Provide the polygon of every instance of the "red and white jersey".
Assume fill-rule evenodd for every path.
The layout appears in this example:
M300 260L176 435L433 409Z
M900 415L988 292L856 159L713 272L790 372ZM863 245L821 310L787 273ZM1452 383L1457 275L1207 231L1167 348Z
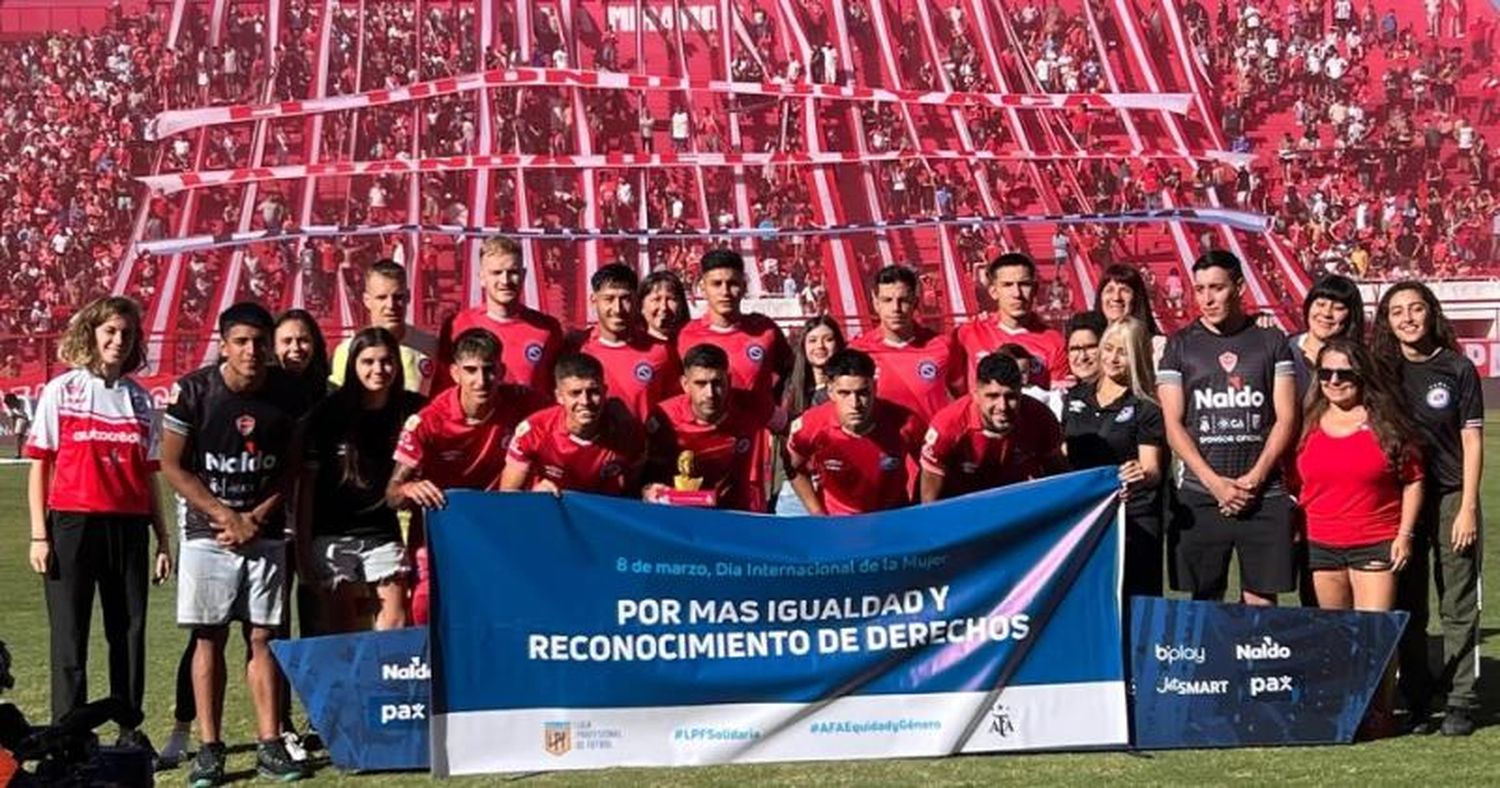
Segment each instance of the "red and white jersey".
M571 341L580 351L595 357L603 365L608 396L621 402L636 420L645 421L652 406L670 397L681 393L681 366L672 347L664 342L654 342L640 335L623 342L606 341L600 337L596 327L591 327Z
M542 396L520 386L505 384L495 396L496 406L484 422L470 424L462 409L459 390L451 389L440 394L404 424L394 456L397 462L419 469L421 477L442 488L492 489L497 486L506 461L506 451L518 424L526 417L547 403Z
M1012 419L1013 427L1004 434L991 433L984 428L983 420L970 395L966 395L940 411L930 423L922 448L921 466L924 471L944 478L942 497L947 498L1036 478L1045 473L1047 460L1059 453L1063 437L1060 426L1046 405L1030 397L1021 396Z
M682 357L693 347L699 344L711 344L723 348L729 356L730 370L730 383L733 388L750 391L769 401L774 401L773 392L777 377L790 368L793 351L784 334L771 318L758 313L742 315L733 327L719 327L712 324L709 316L690 321L681 330L676 341L678 357Z
M85 369L74 369L57 376L45 386L39 398L25 448L27 458L50 460L54 471L45 505L52 510L73 512L148 515L152 509L151 475L158 469L159 434L152 421L153 403L147 391L133 380L122 378L110 387L104 379Z
M850 345L870 355L877 365L877 393L879 397L896 403L913 412L925 423L954 398L952 392L964 392L966 371L964 352L951 335L939 334L919 325L912 339L903 343L892 342L878 329L864 333Z
M910 504L911 480L909 470L920 449L923 429L918 417L906 409L887 401L876 399L873 414L875 427L864 435L849 434L839 423L835 403L829 402L811 408L792 424L787 446L793 466L819 478L824 506L829 514L855 514L897 508Z
M452 377L447 368L453 361L454 341L465 331L472 328L484 328L501 341L501 361L505 367L504 382L527 387L550 398L554 391L553 366L562 349L564 335L558 319L523 306L514 317L502 320L492 316L482 306L463 311L456 315L440 341L438 369L432 384L434 395L453 386Z
M1040 319L1035 317L1024 327L1013 329L1004 328L994 314L985 314L975 320L959 326L954 333L967 358L967 391L974 391L978 363L985 357L1007 344L1017 344L1025 348L1036 361L1032 366L1028 379L1029 384L1045 389L1062 384L1069 374L1066 341L1060 332L1045 326Z
M545 478L562 490L620 496L639 496L640 473L645 459L645 439L643 427L619 404L611 401L603 413L604 426L592 440L581 439L568 432L564 407L556 405L537 412L518 425L509 452L509 462L528 469L526 487L530 489Z

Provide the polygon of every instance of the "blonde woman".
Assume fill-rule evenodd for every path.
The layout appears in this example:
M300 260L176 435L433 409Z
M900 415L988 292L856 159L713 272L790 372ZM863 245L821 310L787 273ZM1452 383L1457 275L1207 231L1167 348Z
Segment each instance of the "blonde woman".
M1068 461L1076 469L1118 464L1126 502L1126 533L1124 587L1127 596L1159 596L1162 592L1162 510L1161 485L1167 454L1162 410L1153 396L1156 384L1152 365L1151 336L1145 323L1128 315L1108 325L1100 339L1099 356L1100 373L1096 381L1080 383L1068 392L1064 406L1063 423Z
M141 710L145 677L145 628L149 577L162 582L171 572L170 549L165 527L158 513L152 486L157 457L150 395L128 376L143 364L140 309L133 300L119 296L96 300L74 315L60 344L59 358L70 369L47 383L40 397L24 453L32 461L28 484L31 569L42 575L51 631L51 690L54 722L88 701L86 658L92 609L97 588L109 650L110 694ZM123 744L150 746L141 732L121 730ZM150 554L150 532L157 538L154 563Z

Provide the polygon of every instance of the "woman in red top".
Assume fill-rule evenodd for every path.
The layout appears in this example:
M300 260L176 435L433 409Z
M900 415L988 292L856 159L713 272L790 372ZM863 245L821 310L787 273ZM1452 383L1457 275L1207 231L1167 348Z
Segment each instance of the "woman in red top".
M1394 606L1397 574L1411 557L1413 531L1422 500L1422 474L1412 422L1399 405L1401 401L1376 372L1369 350L1348 338L1330 339L1318 353L1317 386L1311 393L1304 421L1304 432L1296 457L1296 474L1300 481L1300 502L1306 516L1310 563L1318 605L1323 608L1386 611Z

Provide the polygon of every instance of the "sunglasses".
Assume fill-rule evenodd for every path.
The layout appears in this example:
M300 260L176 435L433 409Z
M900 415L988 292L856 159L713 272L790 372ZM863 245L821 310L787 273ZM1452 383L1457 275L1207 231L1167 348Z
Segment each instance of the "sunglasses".
M1349 368L1320 368L1317 373L1319 380L1324 383L1345 382L1354 384L1358 384L1362 382L1363 376Z

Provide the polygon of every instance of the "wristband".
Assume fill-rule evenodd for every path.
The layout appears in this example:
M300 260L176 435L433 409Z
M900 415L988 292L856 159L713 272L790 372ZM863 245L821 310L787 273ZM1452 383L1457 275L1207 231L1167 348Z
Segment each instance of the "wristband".
M32 537L30 541L33 543L44 543L50 540L46 537Z

